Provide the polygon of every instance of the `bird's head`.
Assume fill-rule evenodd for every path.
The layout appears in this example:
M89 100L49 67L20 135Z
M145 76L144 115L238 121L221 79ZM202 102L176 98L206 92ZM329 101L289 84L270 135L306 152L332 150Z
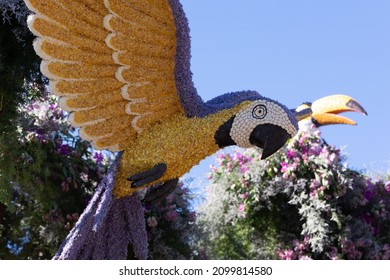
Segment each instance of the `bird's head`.
M262 155L262 159L265 159L283 147L287 140L291 138L297 133L298 129L297 121L294 113L278 102L265 98L249 102L249 103L230 119L221 126L215 134L216 143L222 148L231 145L237 145L244 148L247 148L256 146L263 149Z
M365 110L357 101L350 97L345 95L331 95L319 99L311 103L304 103L295 109L295 114L301 117L296 117L299 122L299 128L302 130L307 130L313 125L317 127L334 124L341 124L356 125L356 122L344 116L339 115L340 113L349 112L358 112L367 115L367 113ZM305 115L301 113L308 109L312 109L312 115Z

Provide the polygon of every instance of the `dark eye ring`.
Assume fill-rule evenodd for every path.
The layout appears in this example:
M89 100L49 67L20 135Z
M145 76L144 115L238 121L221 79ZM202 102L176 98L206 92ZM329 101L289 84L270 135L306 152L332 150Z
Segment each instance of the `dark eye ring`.
M267 107L264 105L258 105L254 107L252 112L252 116L255 118L259 119L263 119L267 114Z

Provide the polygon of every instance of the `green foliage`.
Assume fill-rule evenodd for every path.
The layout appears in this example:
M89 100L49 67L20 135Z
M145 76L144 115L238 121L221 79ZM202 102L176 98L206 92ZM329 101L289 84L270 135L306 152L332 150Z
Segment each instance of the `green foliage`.
M189 191L188 184L184 184L180 182L177 188L163 200L157 203L145 204L145 218L147 227L149 243L149 259L190 259L196 257L192 249L192 234L196 217L191 205L194 195Z
M218 154L218 166L212 168L208 200L199 210L197 223L201 234L198 244L208 258L229 259L334 259L390 259L390 240L387 233L390 226L390 182L378 181L374 183L370 178L347 168L344 164L339 150L324 143L318 131L314 133L306 132L291 140L287 147L265 161L260 160L261 153L256 149L247 150L243 152L237 151L233 154Z
M93 153L88 143L80 139L72 128L67 124L66 117L57 104L57 98L49 95L44 98L34 98L24 106L20 106L18 111L19 117L14 120L16 130L3 133L0 139L0 183L1 187L0 200L3 205L1 219L1 253L0 258L9 259L44 259L51 258L75 223L106 169L108 161L102 161L104 157L101 153Z
M17 116L17 109L18 105L24 102L26 97L26 92L23 88L26 80L33 81L37 81L42 85L39 71L39 60L32 47L33 36L29 31L26 25L27 14L27 10L22 1L1 1L0 4L0 132L12 130L13 126L12 120Z
M27 28L26 21L28 12L23 0L0 0L0 259L50 259L54 254L79 217L95 188L105 172L110 154L94 153L87 142L82 141L66 121L66 115L58 107L56 98L47 93L47 86L39 73L39 60L32 47L33 36ZM190 195L185 187L180 186L174 193L158 204L147 206L146 219L148 227L150 246L150 259L180 258L190 258L192 254L190 243L190 228L194 225L195 216L190 206ZM153 226L155 221L159 227Z

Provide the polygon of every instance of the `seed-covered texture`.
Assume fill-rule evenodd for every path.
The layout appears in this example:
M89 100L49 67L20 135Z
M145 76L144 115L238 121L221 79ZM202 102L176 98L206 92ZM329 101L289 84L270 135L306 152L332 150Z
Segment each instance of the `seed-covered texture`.
M133 249L133 255L138 259L147 259L148 255L148 240L145 222L144 221L144 209L140 198L136 195L131 196L120 199L115 199L112 194L112 190L115 183L115 179L121 158L122 153L119 153L106 175L96 190L87 207L55 255L54 259L115 259L126 259L128 254L127 250L130 243Z
M66 259L75 258L126 258L126 244L132 243L137 258L147 258L147 239L144 228L143 209L138 194L124 197L134 192L126 178L131 175L147 170L161 162L166 163L168 169L161 179L153 184L180 177L203 158L215 152L219 147L215 144L214 134L221 125L239 111L246 102L264 98L254 91L246 91L225 94L206 102L198 95L192 81L190 66L190 39L188 23L179 0L24 0L35 14L29 17L28 23L31 30L38 38L33 46L43 60L41 70L49 79L52 92L61 97L60 106L70 112L69 119L72 125L80 128L80 137L92 142L93 148L124 151L118 173L115 166L100 185L77 225L61 248L58 257Z
M174 68L176 49L176 29L170 3L166 0L103 0L99 1L85 0L26 0L26 4L35 14L30 16L28 22L30 29L38 37L34 44L35 50L42 59L41 70L50 80L51 90L60 97L60 106L70 113L69 119L72 125L80 128L80 137L92 142L93 147L97 149L123 150L137 134L169 115L183 112L176 90Z
M171 116L150 128L149 133L142 133L136 138L124 152L120 167L114 192L115 197L122 197L131 194L139 189L131 188L131 183L125 179L131 175L151 169L156 163L165 163L167 166L167 170L163 176L159 180L152 182L153 185L176 178L179 178L189 171L193 166L198 164L204 158L214 153L220 149L216 142L214 137L215 133L221 125L243 108L252 102L244 102L230 109L223 110L218 113L212 114L202 118L188 118L181 114L176 114Z
M233 124L230 134L231 137L237 145L243 148L249 148L254 146L249 142L250 135L256 126L264 124L272 124L282 128L293 137L297 132L297 128L294 122L291 121L291 113L282 105L269 99L261 99L256 101L255 101L249 106L238 113L235 118Z

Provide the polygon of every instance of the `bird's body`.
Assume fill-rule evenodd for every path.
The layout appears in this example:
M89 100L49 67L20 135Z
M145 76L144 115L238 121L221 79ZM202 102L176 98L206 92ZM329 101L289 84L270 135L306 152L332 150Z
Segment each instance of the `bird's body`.
M202 118L195 117L191 118L187 118L181 114L175 114L168 117L149 129L148 133L143 133L131 141L128 147L124 150L116 185L114 189L115 196L120 197L130 194L139 189L130 187L130 183L125 179L131 174L135 174L150 169L158 163L165 163L167 166L167 170L163 176L158 180L153 183L156 184L176 178L180 178L203 159L208 156L216 152L220 149L215 140L215 131L225 122L238 112L248 102L244 102L239 105Z

